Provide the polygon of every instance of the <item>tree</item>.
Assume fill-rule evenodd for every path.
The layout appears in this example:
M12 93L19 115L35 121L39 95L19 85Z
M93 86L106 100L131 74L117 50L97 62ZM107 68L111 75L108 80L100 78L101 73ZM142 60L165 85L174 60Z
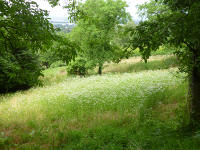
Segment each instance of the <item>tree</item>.
M115 51L119 53L116 53L116 57L114 61L114 62L118 63L119 62L123 59L127 59L132 56L133 56L133 52L130 48L130 44L132 39L131 31L135 29L136 25L133 21L129 21L128 23L120 26L119 27L117 30L117 33L113 39L114 39L115 45L116 43L118 47L120 47L119 51Z
M190 94L190 112L191 124L196 126L196 123L200 124L200 35L200 1L194 0L151 0L150 2L143 5L139 6L140 13L145 19L132 31L132 35L133 33L131 45L132 49L139 48L144 60L145 59L146 61L149 57L152 51L157 50L159 46L168 43L179 48L175 51L180 63L180 70L188 73L189 80Z
M33 1L21 0L1 0L0 3L0 65L0 92L5 92L28 88L34 85L38 82L38 78L41 74L41 68L36 54L34 53L41 48L45 45L50 45L53 38L54 28L52 24L50 24L47 18L48 14L46 11L39 9L37 4Z
M78 44L70 40L69 35L68 33L58 32L54 35L54 41L52 43L51 47L44 47L40 52L40 56L43 62L43 63L47 68L50 67L51 64L57 61L61 61L67 64L76 57L77 53L79 50L80 49Z
M86 57L88 61L92 61L94 65L99 67L98 73L101 75L104 62L111 61L115 59L116 55L115 55L119 49L118 45L114 42L114 38L117 34L117 29L121 23L122 24L126 23L129 19L129 15L126 11L127 4L122 0L88 0L84 3L80 3L77 8L77 15L73 19L77 22L77 26L72 32L72 34L76 35L76 39L80 44L81 50L82 48L81 56ZM77 33L79 38L77 40Z

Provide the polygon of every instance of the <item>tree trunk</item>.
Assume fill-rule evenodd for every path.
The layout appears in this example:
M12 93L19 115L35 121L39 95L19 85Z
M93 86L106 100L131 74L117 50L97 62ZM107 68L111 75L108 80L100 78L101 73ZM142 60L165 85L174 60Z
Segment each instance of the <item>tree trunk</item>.
M98 72L99 75L102 75L102 65L99 65Z
M196 126L196 124L199 124L200 122L200 69L197 67L195 65L192 69L191 75L189 83L190 97L190 111L191 123Z

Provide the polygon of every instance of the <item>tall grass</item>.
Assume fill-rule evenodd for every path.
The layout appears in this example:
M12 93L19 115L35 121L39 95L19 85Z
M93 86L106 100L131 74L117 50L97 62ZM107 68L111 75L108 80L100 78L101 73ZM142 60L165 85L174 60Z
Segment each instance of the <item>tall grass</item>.
M174 56L168 55L166 56L155 56L150 59L148 63L144 63L144 62L140 60L142 59L138 57L134 57L128 60L122 62L118 64L111 64L105 65L104 73L117 73L134 72L138 72L146 70L153 70L168 69L173 67L177 67L178 63L176 57Z
M184 113L186 106L187 88L188 84L184 74L177 73L177 69L173 68L176 60L170 57L164 58L159 56L154 58L149 65L133 60L124 61L116 66L109 64L105 69L105 73L112 72L116 74L106 74L99 76L92 75L86 78L76 77L70 77L66 75L65 67L49 69L44 71L44 76L41 80L45 83L43 87L36 87L26 91L0 96L0 149L41 150L47 150L51 149L58 150L97 150L95 149L109 150L198 150L200 139L197 132L196 136L186 136L176 131L183 125L187 123L187 114ZM132 65L133 69L123 69L127 63Z
M0 145L2 149L66 149L86 150L103 149L113 150L128 149L180 149L187 148L187 145L194 149L198 148L198 139L183 138L173 133L180 125L182 118L178 117L177 112L180 104L184 106L186 98L187 82L184 81L184 75L174 76L176 70L172 69L170 73L168 70L156 71L146 71L139 73L128 73L111 75L95 76L91 76L86 78L72 77L67 77L64 81L49 85L45 87L38 87L25 92L19 92L11 96L2 96L0 106Z
M58 84L58 83L63 81L65 80L67 76L66 77L67 73L66 70L66 66L62 66L64 67L51 68L51 69L44 70L42 73L45 75L39 79L41 80L43 86L47 86L53 84Z

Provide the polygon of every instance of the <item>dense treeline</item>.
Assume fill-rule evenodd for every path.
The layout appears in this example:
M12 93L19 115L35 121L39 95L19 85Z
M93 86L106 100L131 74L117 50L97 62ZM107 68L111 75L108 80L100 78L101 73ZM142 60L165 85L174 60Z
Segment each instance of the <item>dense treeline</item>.
M39 78L42 74L41 72L44 66L48 67L54 62L60 60L64 60L65 63L75 56L74 45L77 49L76 43L72 44L65 35L59 34L56 33L55 27L51 24L47 18L48 16L48 12L39 8L36 2L31 1L19 0L4 0L0 2L0 66L0 92L3 93L13 91L26 89L40 83Z
M122 34L123 25L130 20L129 14L125 11L126 3L120 0L116 1L109 0L109 1L100 0L96 1L88 1L84 4L80 4L76 9L79 9L81 13L77 13L75 18L73 18L77 25L70 34L63 33L55 30L57 29L46 19L48 15L47 11L41 10L35 2L22 0L17 1L15 0L7 1L5 0L0 2L1 7L0 14L0 35L1 33L0 42L1 52L0 59L0 92L6 92L26 89L39 83L39 76L42 76L42 69L52 66L68 65L68 72L72 74L86 75L89 69L92 69L99 65L99 74L102 74L103 63L107 61L118 61L123 58L122 42L120 43L120 33ZM95 11L92 7L96 5L100 6Z
M200 10L200 1L192 0L178 0L174 1L168 0L151 0L150 2L140 6L139 9L142 16L146 18L146 20L142 22L132 31L133 37L133 41L131 45L133 49L135 48L139 48L144 59L147 60L151 54L151 52L157 50L159 46L165 44L169 44L177 48L176 49L175 53L178 58L179 62L179 70L188 73L189 85L189 96L188 107L190 115L190 124L192 127L192 129L199 127L200 121L200 84L200 47Z
M47 18L48 14L47 11L41 10L35 2L22 0L4 0L0 2L0 92L6 92L29 88L39 83L39 76L41 76L42 67L49 67L56 62L61 61L60 65L64 64L68 65L67 69L69 74L86 75L90 69L98 68L98 73L102 75L103 65L106 62L118 62L122 59L132 56L132 51L139 51L145 61L150 57L153 51L157 51L164 45L169 45L174 48L180 64L180 70L188 74L190 89L189 93L191 101L189 101L192 126L198 126L195 124L200 122L200 98L199 94L200 86L200 51L199 37L200 31L200 2L195 0L178 0L174 1L168 0L153 0L138 7L140 14L145 19L136 26L131 21L130 15L126 11L127 3L122 0L88 0L84 3L76 3L72 0L69 0L68 7L71 20L75 22L76 26L70 33L66 34L56 32L52 24L50 24ZM55 6L59 0L49 0L50 3Z
M53 26L49 22L46 18L48 15L47 11L39 9L37 4L31 1L17 0L12 0L8 1L4 0L0 2L0 63L0 92L5 92L20 89L25 89L34 85L38 82L38 78L41 74L41 67L36 54L36 51L41 48L45 45L50 45L52 38L54 30Z

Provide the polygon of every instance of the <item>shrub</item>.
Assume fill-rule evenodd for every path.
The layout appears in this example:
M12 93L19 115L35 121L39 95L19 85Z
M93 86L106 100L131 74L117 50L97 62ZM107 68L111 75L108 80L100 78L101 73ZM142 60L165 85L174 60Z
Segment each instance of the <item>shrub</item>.
M16 54L14 54L8 51L9 52L2 53L4 54L0 56L0 93L2 93L19 90L20 89L26 89L38 83L38 77L42 74L40 73L41 69L41 68L39 64L37 56L31 51L26 49L18 49Z
M59 59L56 53L55 52L50 50L46 51L45 50L43 51L39 51L38 54L40 58L40 60L42 65L45 69L51 67L52 64L58 61L59 61Z
M40 9L36 2L23 0L1 0L0 3L0 39L0 92L6 92L26 89L38 83L38 78L41 74L41 68L39 64L38 57L35 53L44 47L51 47L52 43L54 39L55 31L54 26L49 22L48 18L48 11Z
M64 62L60 60L61 61L57 61L51 64L50 67L50 68L54 68L61 67L66 65L66 63L64 63Z
M68 64L67 69L68 74L73 75L77 75L84 76L88 74L88 70L93 68L93 66L91 62L87 62L87 59L80 56L79 56L74 59L76 60L73 60Z

